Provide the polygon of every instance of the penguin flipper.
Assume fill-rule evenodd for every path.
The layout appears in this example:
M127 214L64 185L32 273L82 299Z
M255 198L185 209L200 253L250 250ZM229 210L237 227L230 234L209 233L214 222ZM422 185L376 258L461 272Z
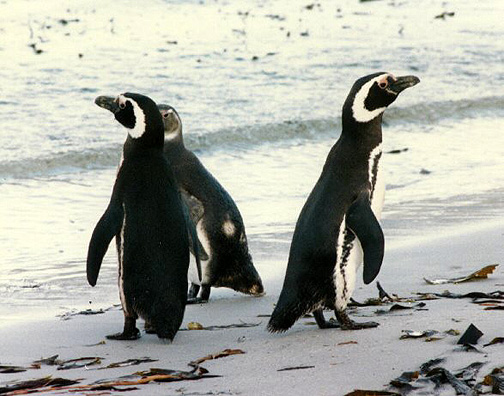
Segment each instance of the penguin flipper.
M95 286L96 284L103 258L113 237L119 232L122 226L124 212L120 204L113 201L111 201L107 209L100 219L94 230L88 247L87 264L87 278L88 282L91 286Z
M369 284L375 279L379 272L383 261L384 253L384 234L378 221L371 208L369 193L370 192L366 191L359 194L357 198L352 204L346 214L346 224L357 237L362 245L363 253L364 268L363 273L364 283Z
M204 207L200 200L195 197L191 195L185 190L181 189L181 197L185 208L188 212L186 215L186 221L189 220L191 221L194 229L198 223L204 215ZM191 252L195 256L194 245L196 244L199 251L198 255L200 260L207 261L209 257L203 246L197 237L197 233L193 239L190 232L190 246Z
M198 276L199 281L202 282L202 277L201 260L206 254L204 250L200 250L200 246L201 244L197 236L196 226L190 213L191 209L187 202L189 202L184 198L184 194L182 191L181 195L182 199L182 208L188 234L189 250L195 257Z

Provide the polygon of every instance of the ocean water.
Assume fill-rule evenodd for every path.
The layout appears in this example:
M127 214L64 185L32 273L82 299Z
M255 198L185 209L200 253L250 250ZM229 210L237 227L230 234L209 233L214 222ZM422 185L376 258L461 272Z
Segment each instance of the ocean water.
M417 75L422 83L404 92L384 115L384 158L387 190L382 222L388 246L429 234L433 236L466 225L502 217L504 206L503 152L504 148L504 3L496 1L319 1L255 0L217 1L149 0L139 3L131 0L109 3L45 0L0 0L0 12L0 248L0 324L66 312L71 309L101 308L118 302L114 246L107 254L96 289L86 285L85 262L90 233L108 203L126 131L108 113L94 105L95 96L137 91L176 108L183 119L186 143L235 198L244 218L251 249L257 267L265 279L283 275L295 221L322 168L325 158L340 133L340 108L355 78L377 71Z

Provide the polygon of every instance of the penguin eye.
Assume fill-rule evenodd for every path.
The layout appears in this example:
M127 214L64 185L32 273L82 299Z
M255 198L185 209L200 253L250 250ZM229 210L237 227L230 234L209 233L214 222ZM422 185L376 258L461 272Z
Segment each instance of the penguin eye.
M124 102L120 102L119 105L120 109L124 109L126 106Z
M379 84L378 84L381 89L383 89L387 88L388 84L388 81L386 80L384 81L379 82Z
M163 118L168 118L168 117L170 114L171 113L167 112L163 114Z

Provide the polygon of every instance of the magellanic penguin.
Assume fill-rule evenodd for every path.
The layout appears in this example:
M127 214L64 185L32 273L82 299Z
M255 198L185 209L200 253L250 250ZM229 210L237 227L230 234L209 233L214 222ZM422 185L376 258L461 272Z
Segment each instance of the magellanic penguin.
M119 265L119 282L120 297L125 318L123 332L106 337L118 340L133 340L140 336L136 324L137 317L141 317L154 329L159 338L172 340L180 326L185 312L189 255L188 225L173 173L163 153L164 135L164 125L156 104L148 97L132 93L124 93L108 104L117 121L127 128L128 135L123 147L123 159L120 165L109 205L93 231L87 258L87 280L92 287L96 284L103 257L112 238L116 237ZM98 97L95 102L99 102L104 97Z
M163 118L165 134L164 152L171 164L182 196L190 211L192 220L196 226L198 238L201 242L202 278L201 283L195 275L195 271L191 271L190 278L191 283L188 302L201 302L208 301L212 287L227 287L246 294L256 295L262 295L264 291L262 281L252 262L242 217L235 203L229 194L209 171L205 168L196 155L185 147L182 132L182 123L179 115L175 109L168 105L159 104L158 106Z
M379 326L376 322L357 323L350 319L346 311L347 304L354 291L357 268L364 262L363 278L366 285L372 282L378 274L383 260L384 250L384 236L379 223L384 197L384 182L380 164L382 136L382 114L404 89L416 85L420 80L414 76L395 77L388 73L380 72L360 78L354 84L343 106L341 136L331 149L320 177L302 209L296 225L291 245L285 279L279 299L268 325L268 331L281 332L288 330L302 315L312 312L320 328L340 327L345 330L367 328ZM338 323L324 320L323 308L334 309Z

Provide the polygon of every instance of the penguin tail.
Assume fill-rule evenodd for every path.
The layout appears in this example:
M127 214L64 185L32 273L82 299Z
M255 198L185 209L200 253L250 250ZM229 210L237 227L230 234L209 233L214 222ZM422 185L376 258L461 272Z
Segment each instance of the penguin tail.
M282 333L286 331L293 326L297 319L303 315L303 312L296 312L299 310L299 306L293 305L282 305L279 301L272 314L267 326L267 330L272 333Z
M154 307L156 308L149 319L149 321L152 325L158 338L167 340L171 342L174 338L182 323L185 307L183 304L177 304L165 302L164 306Z

